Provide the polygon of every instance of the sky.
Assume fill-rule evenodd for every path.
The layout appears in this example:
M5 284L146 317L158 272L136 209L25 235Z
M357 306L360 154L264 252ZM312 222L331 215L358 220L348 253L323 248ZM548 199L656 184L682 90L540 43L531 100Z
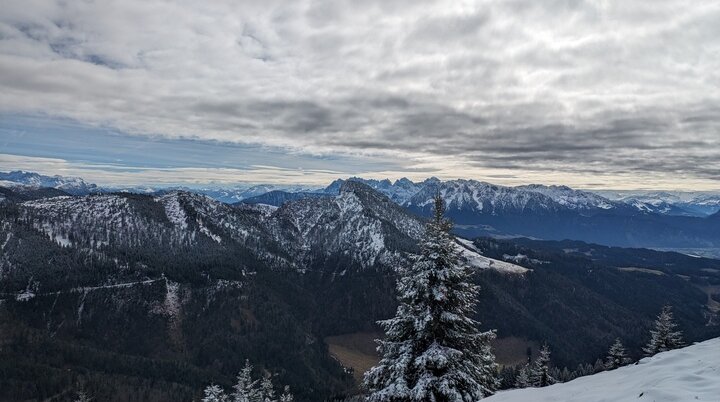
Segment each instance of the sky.
M590 189L720 190L720 1L590 1L552 0L418 1L401 0L331 1L219 0L210 2L151 0L4 0L0 17L0 170L25 170L82 177L102 185L234 184L241 183L325 184L337 177L360 176L368 178L469 178L509 185L533 183L561 184Z

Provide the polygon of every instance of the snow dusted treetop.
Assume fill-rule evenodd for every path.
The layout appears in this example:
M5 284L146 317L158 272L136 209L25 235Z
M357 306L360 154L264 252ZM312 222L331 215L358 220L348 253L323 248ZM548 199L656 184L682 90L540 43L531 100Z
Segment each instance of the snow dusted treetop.
M497 386L496 374L497 368L489 343L495 336L493 331L481 332L477 329L478 323L469 317L475 306L478 287L470 282L471 269L458 263L458 251L454 238L450 235L451 223L444 218L444 206L442 198L437 194L434 201L434 217L426 226L426 232L421 242L421 254L410 268L401 271L397 286L399 306L394 318L379 322L386 332L386 339L378 342L382 358L379 364L365 374L365 384L369 392L368 400L372 402L411 401L427 401L434 402L447 401L474 402L493 393Z
M281 395L280 402L293 402L294 400L294 398L290 391L290 387L285 385L283 394Z
M550 352L548 344L544 344L540 351L540 355L536 360L531 375L531 382L534 387L544 387L555 383L556 382L550 373Z
M273 384L269 375L260 380L253 380L252 374L253 367L247 359L245 365L238 374L236 383L233 387L233 392L228 396L220 386L214 385L210 385L204 389L205 396L201 401L206 402L292 402L294 398L288 386L284 386L284 391L279 400L277 399Z
M655 323L655 328L651 331L651 338L644 350L647 355L653 355L657 353L679 348L684 345L682 338L682 332L675 330L677 326L674 320L670 305L664 306Z
M625 349L621 342L620 338L617 338L614 343L609 349L605 364L605 368L609 370L617 368L627 364L631 361L627 356Z
M228 402L228 397L220 386L216 385L210 385L205 388L204 392L204 396L201 402Z
M531 368L528 362L518 371L515 381L515 388L528 388L531 384L530 375L531 377Z
M275 395L275 391L270 376L266 376L261 382L260 389L260 393L261 397L260 397L259 401L264 402L278 402Z
M232 402L254 402L257 398L258 392L256 388L257 381L252 380L252 367L249 362L249 360L246 360L245 365L238 374L236 383L233 387L234 391L232 395Z

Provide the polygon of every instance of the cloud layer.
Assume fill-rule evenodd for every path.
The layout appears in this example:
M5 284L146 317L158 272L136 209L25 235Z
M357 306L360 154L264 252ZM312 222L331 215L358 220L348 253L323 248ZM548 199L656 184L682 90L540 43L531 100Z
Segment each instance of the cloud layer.
M382 157L402 162L395 172L427 171L440 176L501 175L550 177L592 187L642 186L651 181L678 188L692 184L720 189L720 3L712 1L661 1L647 2L503 0L468 2L370 1L237 1L217 2L11 0L4 2L0 23L0 109L4 114L44 114L115 128L127 134L263 145L307 154Z

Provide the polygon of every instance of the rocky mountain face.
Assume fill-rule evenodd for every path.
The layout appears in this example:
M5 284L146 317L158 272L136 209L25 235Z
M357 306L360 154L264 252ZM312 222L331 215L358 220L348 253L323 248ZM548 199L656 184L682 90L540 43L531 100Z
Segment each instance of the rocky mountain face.
M0 172L0 181L5 187L18 185L33 188L50 188L62 191L69 194L78 195L83 195L100 191L100 189L94 184L88 183L80 178L76 178L60 176L47 176L32 172L20 171L12 171L10 172Z
M23 198L7 188L0 211L0 400L47 399L70 400L79 385L87 389L99 400L192 400L209 381L229 386L247 357L260 369L277 374L277 382L291 385L299 401L315 401L344 396L357 390L350 374L329 355L324 337L377 330L374 321L392 316L394 309L394 269L410 263L423 229L423 219L383 194L356 180L339 183L335 194L287 201L278 207L261 204L228 205L206 196L177 190L156 196L121 193ZM675 269L664 269L667 254L647 250L641 262L608 247L598 259L577 245L578 253L566 253L564 249L486 239L473 241L458 241L465 262L476 268L481 300L477 315L484 328L498 328L498 335L554 344L557 365L572 365L593 360L605 351L607 342L620 335L629 347L643 344L645 332L662 304L669 302L676 306L676 314L689 339L704 339L719 332L704 289L716 280L703 270L720 270L720 262L704 259L674 260ZM530 192L522 201L482 205L482 209L561 207L547 195ZM447 197L477 188L472 182L445 188ZM658 269L663 275L622 268ZM501 201L505 190L488 188Z

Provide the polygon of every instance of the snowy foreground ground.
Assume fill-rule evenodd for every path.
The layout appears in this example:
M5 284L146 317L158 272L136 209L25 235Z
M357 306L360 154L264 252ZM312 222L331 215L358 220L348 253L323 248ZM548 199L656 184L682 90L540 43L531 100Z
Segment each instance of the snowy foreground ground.
M492 402L612 402L622 401L649 402L720 401L720 337L681 349L665 352L652 357L643 359L636 365L631 365L614 370L576 379L572 381L543 388L531 388L501 392L483 401Z

